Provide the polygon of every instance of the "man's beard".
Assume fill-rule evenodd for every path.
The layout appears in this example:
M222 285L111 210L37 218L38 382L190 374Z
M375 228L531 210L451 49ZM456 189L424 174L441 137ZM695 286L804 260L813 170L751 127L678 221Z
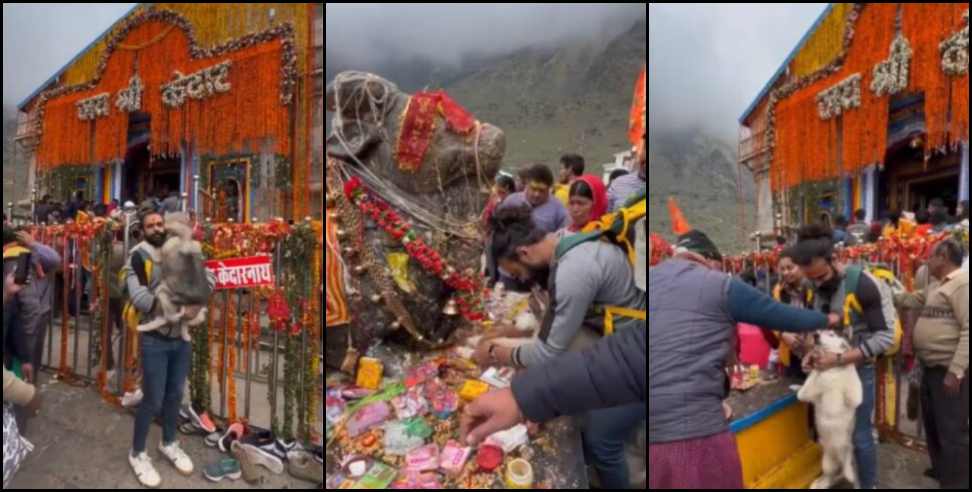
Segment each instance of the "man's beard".
M166 240L166 233L160 233L158 234L145 235L145 238L148 243L157 248L163 246Z
M818 285L817 287L819 291L824 292L831 294L835 293L839 287L842 279L835 272L832 278Z

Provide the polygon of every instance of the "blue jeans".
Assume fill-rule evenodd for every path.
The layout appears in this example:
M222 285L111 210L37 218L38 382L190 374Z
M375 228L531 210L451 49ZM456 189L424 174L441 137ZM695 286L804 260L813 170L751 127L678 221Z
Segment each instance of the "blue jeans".
M647 408L643 402L624 406L592 411L586 416L583 435L585 456L597 471L602 489L631 489L629 472L625 452L625 444L641 423L646 422Z
M855 457L860 485L861 489L870 489L876 487L877 477L877 448L873 434L872 415L875 405L875 365L858 365L857 370L862 384L863 394L863 400L856 412L853 439Z
M190 369L192 348L190 343L180 339L165 339L144 333L141 337L141 354L143 373L142 389L144 397L140 404L136 415L132 450L133 456L145 451L148 433L153 419L161 412L163 425L163 444L170 444L176 440L176 427L185 384Z

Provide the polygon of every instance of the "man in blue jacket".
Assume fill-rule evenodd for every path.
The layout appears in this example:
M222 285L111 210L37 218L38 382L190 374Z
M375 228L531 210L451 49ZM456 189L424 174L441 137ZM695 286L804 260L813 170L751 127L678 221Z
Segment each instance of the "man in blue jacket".
M742 472L737 447L721 402L725 397L726 378L723 368L731 349L731 339L739 322L776 330L802 332L825 328L838 320L817 312L799 309L777 303L765 294L719 270L723 258L712 241L701 231L691 231L678 238L674 257L649 270L648 308L651 319L649 330L649 391L651 402L648 419L649 465L649 488L674 488L693 489L742 488Z

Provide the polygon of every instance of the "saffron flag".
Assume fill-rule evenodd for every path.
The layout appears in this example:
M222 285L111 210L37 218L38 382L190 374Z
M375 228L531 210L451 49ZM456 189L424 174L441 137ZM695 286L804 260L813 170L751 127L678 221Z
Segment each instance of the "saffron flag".
M669 212L672 223L672 231L676 236L680 236L689 232L693 229L692 228L685 218L675 198L670 196L668 203Z
M633 146L643 145L646 128L646 65L642 71L635 85L634 96L629 119L629 131L628 135L629 141Z

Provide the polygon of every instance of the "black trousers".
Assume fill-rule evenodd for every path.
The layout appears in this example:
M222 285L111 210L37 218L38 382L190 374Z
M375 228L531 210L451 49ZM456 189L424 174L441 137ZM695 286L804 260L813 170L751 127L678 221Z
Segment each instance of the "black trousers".
M924 425L927 437L927 444L933 468L937 473L942 489L969 489L969 391L968 370L962 381L960 393L956 396L950 396L945 393L944 384L947 369L940 367L923 367L923 377L921 391L921 400Z

